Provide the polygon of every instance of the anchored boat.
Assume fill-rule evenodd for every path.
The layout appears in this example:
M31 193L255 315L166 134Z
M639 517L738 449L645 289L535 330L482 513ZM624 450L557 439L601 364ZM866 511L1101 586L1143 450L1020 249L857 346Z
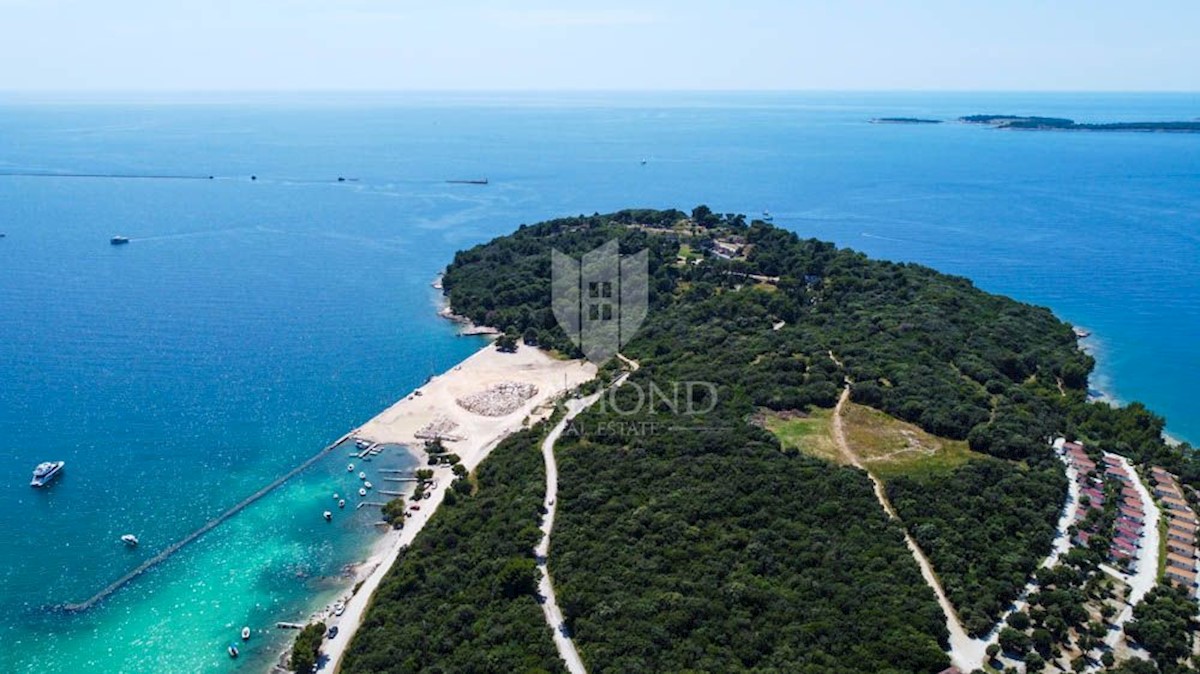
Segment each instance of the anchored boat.
M39 488L44 486L54 479L62 470L65 465L64 461L41 462L34 470L32 479L30 484L32 487Z

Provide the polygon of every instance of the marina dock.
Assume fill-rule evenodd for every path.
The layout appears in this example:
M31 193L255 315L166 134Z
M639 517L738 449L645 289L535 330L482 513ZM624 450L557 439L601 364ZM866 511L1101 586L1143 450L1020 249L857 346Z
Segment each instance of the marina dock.
M163 562L187 545L248 507L311 466L352 438L357 428L324 448L318 453L215 518L147 560L88 599L79 603L67 604L55 607L68 612L85 612L130 582L155 566Z

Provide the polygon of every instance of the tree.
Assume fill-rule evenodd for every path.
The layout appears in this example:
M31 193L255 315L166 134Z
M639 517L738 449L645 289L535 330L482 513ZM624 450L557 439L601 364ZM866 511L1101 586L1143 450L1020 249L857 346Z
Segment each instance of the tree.
M539 332L534 326L529 326L524 331L522 340L526 345L533 346L537 346L539 342Z
M1030 639L1026 634L1010 627L1006 627L1001 629L998 637L998 641L1002 649L1006 652L1018 657L1024 656L1029 651L1030 645Z
M304 627L297 636L292 649L289 665L294 672L305 673L312 671L317 662L320 647L326 631L326 625L322 622L317 622Z
M537 573L535 560L526 558L510 558L505 563L498 575L498 579L503 596L511 599L518 596L532 594L537 588Z
M506 333L498 337L495 343L495 346L498 351L506 353L516 353L518 346L516 337Z
M995 659L999 655L1001 648L998 644L992 643L987 646L986 651L989 660Z

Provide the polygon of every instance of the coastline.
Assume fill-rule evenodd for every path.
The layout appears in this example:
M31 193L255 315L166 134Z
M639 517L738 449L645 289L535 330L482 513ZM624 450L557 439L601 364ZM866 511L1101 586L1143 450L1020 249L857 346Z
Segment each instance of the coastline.
M515 353L500 353L490 343L447 371L434 377L355 430L352 437L372 442L403 445L425 468L428 459L421 436L433 432L442 436L447 449L461 458L462 465L472 472L500 441L512 433L551 415L557 398L595 377L597 367L585 361L561 361L534 347L521 345ZM418 510L410 510L403 529L390 529L371 546L369 557L353 565L353 578L350 587L337 595L346 608L341 616L336 616L331 604L315 610L308 621L324 620L327 626L339 626L337 638L323 642L319 672L336 672L382 580L397 558L415 539L436 510L454 477L449 465L434 466L434 480ZM460 406L456 401L509 381L534 385L534 394L509 413L492 417L474 413ZM290 646L271 662L268 672L282 672ZM483 330L454 315L446 305L438 314L477 330ZM413 489L406 485L401 491L410 495Z
M1089 378L1087 395L1089 401L1104 402L1115 407L1127 406L1128 402L1122 399L1114 392L1114 378L1104 366L1106 350L1104 341L1091 331L1076 327L1078 348L1095 359L1096 365ZM1173 448L1183 444L1186 440L1171 434L1168 428L1164 428L1162 435L1164 442Z

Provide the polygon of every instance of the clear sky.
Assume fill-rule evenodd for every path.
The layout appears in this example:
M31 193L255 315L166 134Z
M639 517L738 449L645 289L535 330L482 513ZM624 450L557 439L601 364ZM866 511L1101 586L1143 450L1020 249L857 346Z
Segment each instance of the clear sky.
M608 0L507 0L320 0L0 0L0 90L293 90L576 89L1089 90L1200 90L1200 3L1195 0L990 0Z

